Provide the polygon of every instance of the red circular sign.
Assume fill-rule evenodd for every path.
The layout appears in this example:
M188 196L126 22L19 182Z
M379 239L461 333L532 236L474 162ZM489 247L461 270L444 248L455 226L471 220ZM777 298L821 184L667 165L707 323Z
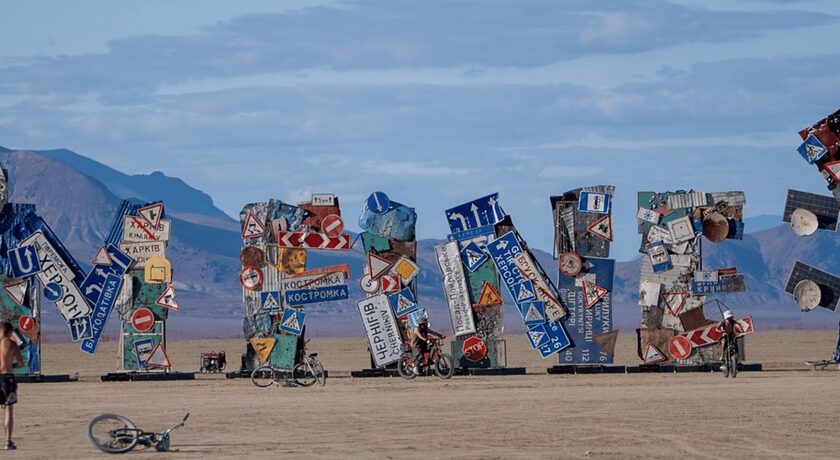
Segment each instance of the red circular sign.
M340 216L334 214L330 214L323 218L321 222L321 230L328 236L332 238L337 238L342 234L344 227L344 223Z
M487 347L485 342L480 337L469 337L464 342L462 350L465 357L471 361L476 362L480 361L486 357L487 353Z
M262 272L259 268L253 267L244 267L240 274L240 281L244 288L253 291L257 291L262 283L263 281L263 276Z
M155 321L154 314L150 309L144 307L136 310L133 314L131 318L131 324L137 331L142 332L146 332L152 329L154 325Z
M33 318L29 316L24 315L19 318L18 326L20 331L24 333L28 333L34 330L36 323Z
M676 359L681 360L687 359L691 354L692 350L692 346L690 341L685 337L680 335L672 338L669 342L668 346L670 354Z

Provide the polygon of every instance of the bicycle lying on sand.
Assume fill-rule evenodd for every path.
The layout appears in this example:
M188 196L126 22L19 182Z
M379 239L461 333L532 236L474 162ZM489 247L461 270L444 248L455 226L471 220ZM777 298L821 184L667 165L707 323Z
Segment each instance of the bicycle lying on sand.
M166 452L170 450L170 435L172 431L184 426L190 415L188 412L179 424L161 432L147 432L137 428L135 424L126 417L116 414L103 414L96 417L91 421L88 427L88 438L95 447L103 452L111 454L119 454L129 452L138 445L144 448L154 447L157 452Z
M289 372L289 369L272 366L271 364L264 364L254 369L251 375L251 380L254 385L261 388L265 388L275 384L288 387L293 386L309 387L319 382L323 387L326 383L326 374L322 365L317 359L318 353L306 354L306 349L304 345L304 359L299 363ZM308 340L304 343L308 344Z
M400 376L406 379L413 379L418 375L429 375L432 369L436 375L442 379L449 379L453 375L455 370L453 358L442 351L443 339L432 339L430 348L423 355L419 363L414 361L413 354L410 348L403 353L398 362L398 371Z

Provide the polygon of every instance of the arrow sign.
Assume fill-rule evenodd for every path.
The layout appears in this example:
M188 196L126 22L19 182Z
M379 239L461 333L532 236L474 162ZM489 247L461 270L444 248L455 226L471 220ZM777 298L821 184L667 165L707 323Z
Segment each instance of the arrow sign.
M506 216L498 204L498 194L492 194L447 210L445 212L452 233L457 233L483 226L497 223Z
M390 198L384 193L378 191L371 194L367 200L366 204L369 210L375 214L381 215L388 211L390 204Z
M308 232L295 232L277 231L276 236L277 246L285 248L297 248L310 249L333 250L349 250L351 245L351 239L349 234L343 234L335 238L332 238L322 233Z
M718 324L714 324L681 334L689 340L693 348L699 348L717 343L722 339L722 334L716 330Z
M38 255L38 251L35 245L25 245L7 251L7 257L10 263L12 274L14 278L23 278L34 275L40 272L42 267Z

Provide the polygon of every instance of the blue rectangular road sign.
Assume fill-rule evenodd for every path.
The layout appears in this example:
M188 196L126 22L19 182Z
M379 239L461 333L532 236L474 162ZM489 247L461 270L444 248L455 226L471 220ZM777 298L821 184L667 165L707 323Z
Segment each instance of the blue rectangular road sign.
M150 338L146 339L141 339L134 342L135 353L137 356L140 369L147 369L148 367L145 363L151 355L154 350L154 339Z
M566 330L560 322L553 322L545 325L544 326L550 340L546 345L540 347L539 350L541 355L544 359L571 346L571 341L567 334Z
M93 334L91 323L91 315L88 315L70 319L68 323L71 333L71 339L74 343L82 340L91 338Z
M572 349L565 351L560 357L559 364L613 364L613 358L603 351L593 340L593 336L609 332L614 328L613 319L612 296L615 260L590 258L585 260L590 267L585 269L582 275L594 276L594 283L610 292L591 308L586 308L585 301L581 287L576 286L575 278L560 273L558 287L561 299L565 301L568 311L568 315L563 322L574 345Z
M814 164L825 156L828 151L826 148L818 138L812 134L810 134L797 150L803 158L810 164Z
M15 278L23 278L35 275L41 271L41 266L36 245L30 244L11 249L7 253L14 279Z
M279 326L282 331L295 335L301 335L305 322L305 314L304 312L288 308L284 310L282 319Z
M469 272L473 272L481 266L488 258L485 252L479 247L477 243L473 241L463 248L460 253L462 261Z
M740 274L735 275L721 276L718 281L701 281L691 280L691 286L692 294L698 296L713 293L723 293L740 292L744 291L744 275Z
M395 316L398 318L413 312L418 308L415 296L414 295L410 288L405 288L395 294L388 296L390 304Z
M610 207L610 194L606 193L586 192L581 192L579 197L578 210L580 212L589 212L601 214L605 214L609 213Z
M454 234L479 227L494 224L502 220L505 216L498 201L498 193L495 193L452 208L445 211L447 219L449 223L451 231Z
M111 266L95 265L79 287L82 293L92 306L97 304L100 294L103 290L107 278L109 274L120 276L124 275L133 263L133 259L123 252L113 244L109 244L106 248L112 262Z
M518 285L525 282L530 282L523 277L521 272L514 262L516 255L522 253L523 251L513 231L510 231L486 246L488 252L511 297L516 300L521 289L517 289Z
M92 337L83 341L80 347L82 351L91 355L95 354L97 347L121 288L123 281L122 275L117 275L109 272L103 285L102 291L91 315L91 324L93 333Z
M310 289L286 291L284 297L286 305L303 305L315 303L343 300L349 299L349 289L347 285L339 285Z
M270 291L266 292L260 292L261 302L261 311L272 313L279 313L281 308L280 297L280 293L277 291Z

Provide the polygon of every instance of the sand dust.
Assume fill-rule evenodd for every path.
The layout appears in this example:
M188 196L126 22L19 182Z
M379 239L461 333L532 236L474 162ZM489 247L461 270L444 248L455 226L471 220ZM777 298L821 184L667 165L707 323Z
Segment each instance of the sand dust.
M146 429L159 429L177 421L187 410L193 414L186 428L173 435L174 452L163 455L154 452L130 453L125 458L573 458L839 458L840 444L836 432L839 421L840 375L837 371L804 371L778 370L741 374L735 381L718 374L677 374L548 376L544 370L554 362L542 361L519 336L509 342L509 366L527 366L530 375L515 377L456 377L449 380L351 379L348 372L368 366L364 339L314 339L309 350L318 352L332 377L325 387L257 389L248 381L201 375L193 382L99 383L98 376L116 368L115 343L105 343L93 360L68 345L45 345L44 362L46 374L80 373L81 382L65 384L22 384L16 436L20 451L0 454L5 458L104 458L85 439L88 420L103 412L121 412ZM830 357L836 340L834 332L793 331L758 334L748 339L748 362L761 362L769 369L804 369L804 360ZM244 342L203 342L170 343L170 355L180 371L197 371L200 352L224 349L235 368ZM617 363L638 364L633 338L620 337Z

